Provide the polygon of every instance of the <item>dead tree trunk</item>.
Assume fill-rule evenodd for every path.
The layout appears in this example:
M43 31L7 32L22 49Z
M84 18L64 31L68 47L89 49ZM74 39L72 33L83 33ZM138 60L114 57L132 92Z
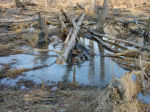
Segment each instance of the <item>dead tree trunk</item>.
M96 1L95 0L91 0L91 9L93 14L95 11L95 5Z
M20 6L20 0L15 0L16 7L19 8Z
M37 44L39 45L37 46L40 46L44 44L45 43L47 43L48 32L48 28L46 24L45 25L45 21L41 16L39 12L39 16L38 14L39 18L39 21L38 19L39 25L39 27L41 31L39 34L39 39Z
M67 37L68 30L66 25L61 14L59 15L59 19L61 30L60 30L62 37L62 39L65 40L66 35ZM61 9L62 14L66 17L64 18L67 18L68 20L68 18L65 12Z
M97 28L97 32L102 33L104 33L104 30L103 29L106 18L108 15L108 1L110 0L105 0L104 2L102 11L100 13L99 18L99 22Z
M78 32L80 30L80 26L81 26L85 17L85 13L83 13L81 17L79 19L78 23L76 24L74 20L73 25L74 28L69 29L72 30L73 30L71 34L71 36L69 32L68 36L69 34L70 36L69 35L66 39L68 40L64 42L66 43L64 46L62 50L62 52L58 57L56 61L58 64L63 64L67 59L71 50L73 49L75 45Z
M144 45L150 45L150 18L149 18L147 26L146 26L144 34L143 33L144 39Z
M45 0L45 7L48 7L49 5L49 0Z

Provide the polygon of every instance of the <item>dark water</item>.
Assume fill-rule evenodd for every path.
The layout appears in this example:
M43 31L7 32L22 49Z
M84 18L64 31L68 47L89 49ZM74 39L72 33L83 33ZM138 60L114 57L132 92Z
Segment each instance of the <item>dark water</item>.
M89 40L85 39L86 40L81 40L87 45L94 46L93 50L94 50L96 54L100 54L90 58L90 60L83 63L72 66L68 66L67 64L61 65L56 64L55 62L57 57L56 58L57 53L53 51L45 51L41 52L34 48L31 48L26 46L22 47L22 49L27 50L26 54L19 54L2 57L0 57L0 63L7 64L13 62L15 63L11 65L11 69L13 69L18 68L16 69L25 68L31 68L45 65L49 65L49 66L27 72L24 72L25 75L21 76L19 76L15 79L7 78L0 80L0 83L4 85L12 86L16 86L18 81L22 79L30 80L36 83L37 84L41 84L42 82L48 85L50 85L59 82L57 81L70 82L75 81L79 84L83 85L96 86L104 86L109 83L112 79L114 77L120 77L125 74L126 70L125 70L120 67L110 58L105 58L100 55L102 55L108 52L95 42L90 42ZM53 45L49 45L49 50L61 51L61 44L54 48ZM76 74L73 80L73 70L74 66L76 70ZM0 66L0 70L1 68L3 66Z

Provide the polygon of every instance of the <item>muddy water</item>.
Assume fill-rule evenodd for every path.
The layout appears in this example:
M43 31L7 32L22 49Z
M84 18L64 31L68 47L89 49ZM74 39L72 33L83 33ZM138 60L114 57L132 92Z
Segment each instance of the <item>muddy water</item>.
M62 46L61 44L55 47L51 44L48 47L49 51L40 51L34 48L32 48L25 46L21 47L26 51L24 54L19 54L2 57L0 57L0 63L7 64L14 62L11 66L11 70L12 69L18 68L16 69L25 68L30 68L47 65L46 67L42 67L36 70L35 70L30 71L22 73L25 74L22 76L18 76L16 79L6 78L0 80L0 83L4 85L12 86L16 86L18 81L24 79L26 80L30 80L37 84L39 84L43 83L49 85L55 84L59 81L65 82L69 82L76 81L77 83L81 85L98 86L104 86L108 84L112 79L114 77L120 77L125 74L126 70L125 70L120 67L114 62L113 62L111 58L104 58L102 55L109 52L105 50L99 45L95 42L91 43L88 39L84 39L86 40L81 40L88 46L93 46L93 49L97 55L82 63L74 65L75 66L65 64L63 65L59 65L55 63L58 54L54 51L60 51ZM74 66L76 68L75 72L75 76L73 79L73 70Z

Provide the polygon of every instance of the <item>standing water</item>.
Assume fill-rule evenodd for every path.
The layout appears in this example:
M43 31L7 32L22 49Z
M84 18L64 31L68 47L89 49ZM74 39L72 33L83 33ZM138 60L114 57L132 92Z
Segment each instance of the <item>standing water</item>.
M112 79L114 77L120 77L125 74L126 70L123 69L112 60L112 58L101 56L104 54L109 51L104 50L102 46L99 45L95 42L93 42L93 49L97 55L90 58L89 60L79 64L74 65L66 65L68 64L63 65L59 65L55 62L57 58L58 53L51 50L60 51L62 46L60 45L59 45L54 48L52 44L51 43L48 47L49 50L45 51L40 51L35 48L26 47L22 47L23 50L27 49L27 52L24 54L19 54L11 55L3 57L0 57L0 63L4 64L8 64L13 62L15 63L11 64L11 69L19 69L24 68L28 69L41 66L46 66L35 70L28 71L23 73L25 75L18 76L18 77L14 79L8 78L4 78L0 80L1 85L12 86L16 86L18 81L23 79L32 81L36 84L41 84L43 83L47 85L51 85L58 82L59 81L66 82L64 83L69 82L76 81L79 85L94 86L104 86L108 84ZM88 39L84 39L85 45L90 45L90 41ZM74 67L76 69L75 74L75 78L73 75L73 71Z

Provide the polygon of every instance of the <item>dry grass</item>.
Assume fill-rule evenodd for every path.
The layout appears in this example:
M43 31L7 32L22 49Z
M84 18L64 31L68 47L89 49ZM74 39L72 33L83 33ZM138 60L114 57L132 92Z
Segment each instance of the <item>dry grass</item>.
M4 9L9 8L15 7L15 3L11 2L13 3L0 3L0 8Z
M69 4L76 5L78 3L83 5L84 6L89 5L91 4L91 0L72 0L74 1L70 0L54 0L50 2L47 3L46 1L42 0L31 0L29 1L37 4L41 6L49 7L53 4L61 6L61 5L65 6L63 5ZM125 0L110 0L112 1L108 4L111 6L117 8L130 8L140 6L144 3L147 3L148 5L149 0L141 0L143 1L139 0L127 0L129 1ZM0 5L0 7L5 8L10 8L15 6L15 3L13 2L1 2ZM101 7L103 4L103 0L96 0L96 4L99 4ZM24 2L28 2L28 0L24 0ZM92 7L87 8L89 9Z
M119 105L115 103L115 105L113 107L115 112L141 112L142 108L145 107L143 108L148 109L149 106L147 104L143 104L136 99L139 92L141 92L143 88L142 85L142 77L140 73L142 72L138 71L140 72L137 71L135 72L133 72L125 74L121 79L122 80L120 80L123 85L123 86L125 89L125 98L124 100L120 100L120 99L116 97L116 98L114 97L115 102L120 102L120 104ZM136 80L134 81L132 81L132 75L135 75L136 76ZM117 94L117 92L114 92L113 95L116 96Z
M23 72L27 71L27 69L23 68L21 69L16 69L10 70L6 73L5 77L7 77L16 78L19 74L19 77L22 73Z
M121 94L122 95L124 96L123 99L120 97L120 93L118 88L113 87L113 88L109 88L109 85L105 90L100 93L102 94L99 94L98 101L98 107L96 108L96 112L102 112L100 111L109 112L142 112L143 108L145 111L149 109L149 105L148 104L144 104L139 101L136 99L139 92L143 91L141 73L140 71L135 71L133 72L127 73L119 80L121 84L120 87L125 89L123 90L125 90L123 94ZM134 75L136 76L136 80L134 82L132 79L132 75ZM111 84L110 86L111 87Z
M59 90L56 92L52 92L48 89L44 89L34 88L33 90L27 91L18 91L9 89L0 91L0 104L1 106L0 111L16 111L27 112L25 111L34 112L32 111L41 112L60 112L63 110L71 112L94 112L95 107L90 104L92 104L91 102L95 101L95 100L97 96L97 91L93 90L89 91L90 90L72 90L74 91L66 90Z

